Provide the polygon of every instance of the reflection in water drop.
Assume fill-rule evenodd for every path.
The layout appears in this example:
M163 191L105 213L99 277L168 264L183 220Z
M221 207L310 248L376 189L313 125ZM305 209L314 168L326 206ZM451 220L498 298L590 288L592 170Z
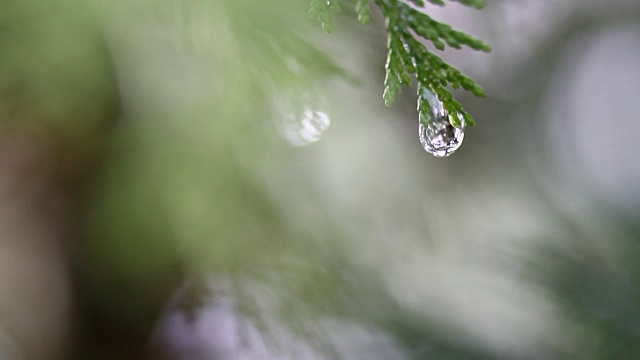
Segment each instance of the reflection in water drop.
M464 137L464 133L466 125L464 119L459 113L453 114L449 114L444 108L442 103L438 98L436 94L423 87L421 97L418 101L419 121L419 137L422 145L426 151L437 157L447 157L457 150L461 145ZM452 116L457 116L460 122L460 127L456 127L452 125Z

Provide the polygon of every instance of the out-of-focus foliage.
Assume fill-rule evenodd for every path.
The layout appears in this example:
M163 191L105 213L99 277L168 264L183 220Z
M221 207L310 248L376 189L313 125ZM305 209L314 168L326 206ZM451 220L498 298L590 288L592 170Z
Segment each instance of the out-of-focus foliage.
M80 1L54 1L45 3L37 1L3 1L0 16L1 31L0 42L3 50L0 54L0 74L2 82L2 126L36 126L67 127L73 129L67 131L81 131L80 127L86 129L96 128L104 125L104 107L115 100L117 94L111 64L97 18L91 6Z
M637 129L629 107L637 83L638 3L579 0L552 0L553 6L530 0L493 2L482 14L493 21L480 21L461 6L429 13L444 23L463 24L497 45L492 55L445 51L442 56L487 84L489 96L481 101L465 98L468 109L484 120L467 139L469 149L443 162L426 158L417 140L415 106L400 94L393 110L378 104L378 84L384 79L384 29L341 20L329 38L308 14L308 1L145 0L141 1L0 1L0 359L143 359L150 345L159 359L536 359L613 359L638 357L637 276L638 203L633 178L635 143L618 141ZM332 125L315 144L292 148L278 131L292 97L299 96L333 118ZM361 0L360 17L378 23L374 7L368 15ZM360 82L338 80L345 71ZM600 144L597 150L577 145Z

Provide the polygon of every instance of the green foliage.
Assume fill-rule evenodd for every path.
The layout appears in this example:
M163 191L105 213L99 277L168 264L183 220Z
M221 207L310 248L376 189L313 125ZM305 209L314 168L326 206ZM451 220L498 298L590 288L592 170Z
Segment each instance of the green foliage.
M364 25L368 24L370 18L370 14L369 1L367 0L356 0L356 11L358 15L358 20Z
M332 13L336 13L340 11L341 7L338 1L334 0L312 0L311 7L309 12L312 17L317 17L320 21L324 30L328 33L332 33L334 29L333 24Z
M328 53L311 40L309 34L317 34L319 30L313 19L304 16L304 12L309 9L309 3L287 0L254 1L250 0L238 0L234 1L215 1L216 13L214 23L222 29L217 41L225 41L228 45L225 53L215 52L224 58L231 58L232 67L241 66L243 80L259 89L268 89L266 93L258 92L252 96L269 102L268 97L302 88L308 89L320 87L324 79L335 77L355 81L353 77ZM310 13L329 21L338 8L325 7L323 2L314 2ZM228 78L229 84L241 84L238 78ZM203 4L211 4L211 0L197 0ZM327 24L324 29L331 30L331 25ZM221 38L222 34L229 35L228 39Z
M391 106L404 85L410 85L412 81L411 73L415 75L418 83L418 109L421 113L429 108L421 94L429 90L436 94L449 114L460 114L468 125L475 125L474 119L452 95L448 87L456 89L461 88L479 97L486 95L484 89L472 79L468 77L433 53L420 39L430 41L437 50L444 50L447 46L458 50L465 46L475 50L489 52L490 48L488 44L464 32L433 19L420 9L425 6L424 0L410 0L412 5L399 0L374 0L387 20L388 50L383 97L386 105ZM313 0L310 13L319 19L326 32L333 31L332 13L341 10L338 0L323 1ZM368 23L370 16L369 0L354 0L356 4L356 12L361 23ZM479 9L484 6L484 0L450 0ZM426 0L431 4L445 6L444 0ZM460 126L458 116L451 116L454 126Z

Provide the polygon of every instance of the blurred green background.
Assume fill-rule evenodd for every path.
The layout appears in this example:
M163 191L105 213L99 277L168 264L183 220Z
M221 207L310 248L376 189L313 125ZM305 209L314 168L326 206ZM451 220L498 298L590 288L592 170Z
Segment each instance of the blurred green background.
M407 88L391 109L383 107L382 94L386 42L382 18L375 8L370 26L361 27L349 5L335 19L335 33L328 36L308 13L308 0L142 0L138 1L0 0L0 359L204 359L637 359L640 355L640 131L636 106L640 98L640 3L634 0L488 0L487 8L479 12L451 2L446 8L426 7L432 16L485 38L495 48L491 54L446 50L443 57L488 88L485 100L456 94L479 124L467 130L464 145L449 159L437 159L424 152L418 140L414 90Z

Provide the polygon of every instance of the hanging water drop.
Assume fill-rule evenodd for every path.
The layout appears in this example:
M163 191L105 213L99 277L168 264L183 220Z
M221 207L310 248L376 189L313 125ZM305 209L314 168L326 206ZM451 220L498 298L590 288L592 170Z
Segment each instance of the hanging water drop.
M418 101L419 123L419 137L422 145L426 151L437 157L447 157L457 150L461 145L464 137L464 133L466 125L463 117L458 113L450 114L444 109L443 104L434 92L427 88L421 86L421 93ZM453 123L459 123L459 126L454 126ZM457 119L453 118L455 115Z
M330 117L325 113L320 111L314 110L309 107L305 107L301 112L290 113L285 121L282 130L285 137L293 146L303 146L318 141L330 125Z
M306 93L295 93L285 97L283 103L279 104L282 110L280 113L282 117L279 124L280 131L292 146L304 146L315 142L319 140L330 125L330 118L325 112L321 111L323 101L316 96Z

